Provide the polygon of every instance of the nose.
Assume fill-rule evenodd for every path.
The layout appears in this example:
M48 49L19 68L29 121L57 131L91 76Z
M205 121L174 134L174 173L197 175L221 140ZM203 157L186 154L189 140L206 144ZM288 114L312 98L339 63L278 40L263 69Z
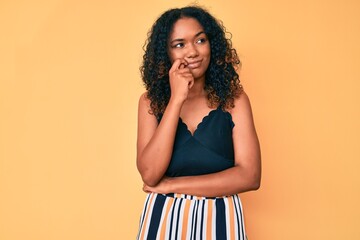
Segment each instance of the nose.
M193 58L198 56L198 51L195 45L193 44L189 44L188 47L186 55L189 58Z

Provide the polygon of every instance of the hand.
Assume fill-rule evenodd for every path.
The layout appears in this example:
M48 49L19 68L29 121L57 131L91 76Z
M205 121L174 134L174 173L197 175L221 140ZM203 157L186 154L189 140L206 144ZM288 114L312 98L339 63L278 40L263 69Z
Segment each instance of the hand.
M143 191L147 193L151 193L151 192L163 194L171 193L170 187L171 185L171 178L169 177L164 176L156 186L152 187L149 186L144 183L143 186Z
M171 92L171 98L181 101L185 101L186 100L188 95L189 89L191 89L194 83L194 78L189 68L187 68L188 63L183 59L176 59L173 64L170 70L169 71L169 77Z

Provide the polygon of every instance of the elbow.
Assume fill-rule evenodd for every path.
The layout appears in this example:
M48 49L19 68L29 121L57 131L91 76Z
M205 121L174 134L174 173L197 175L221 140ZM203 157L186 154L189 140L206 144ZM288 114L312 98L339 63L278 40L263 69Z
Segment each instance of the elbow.
M138 171L140 172L143 183L150 187L153 187L157 185L161 179L162 178L156 177L156 174L152 173L154 172L144 170L146 171Z
M250 171L249 172L249 181L250 191L255 191L259 189L261 185L261 167L257 167L259 168L254 168Z
M259 189L261 184L261 178L260 176L257 176L253 177L253 178L250 185L251 185L251 190L255 191Z
M261 184L260 183L260 179L259 181L255 181L252 186L252 190L256 191L257 190L259 189Z
M155 187L159 182L159 180L152 177L148 177L142 176L142 179L144 183L145 184L150 187Z
M246 180L247 179L246 183L247 187L247 191L255 191L259 189L261 184L261 173L258 171L253 171L248 173Z
M239 168L240 169L239 180L239 188L240 192L255 191L259 189L261 184L261 171L259 171L255 169L254 170L252 169L245 171L243 169Z
M154 172L149 168L145 166L140 165L139 162L141 161L137 160L137 168L139 173L140 173L143 183L150 187L152 187L156 186L159 181L160 180L156 178Z
M144 164L144 162L148 162L148 160L144 159L145 158L139 155L137 157L136 163L137 169L141 176L142 180L144 184L150 187L155 187L161 180L163 176L161 169L159 169L159 167L154 164Z

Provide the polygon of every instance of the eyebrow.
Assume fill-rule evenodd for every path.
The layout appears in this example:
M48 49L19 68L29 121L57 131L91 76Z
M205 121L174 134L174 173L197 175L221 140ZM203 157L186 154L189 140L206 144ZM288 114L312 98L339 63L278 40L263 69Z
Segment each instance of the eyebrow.
M170 44L177 41L184 41L184 39L180 38L176 39L175 39L171 41L170 40ZM205 33L204 31L201 31L197 33L197 35L196 33L194 37L197 37L202 34L206 34Z

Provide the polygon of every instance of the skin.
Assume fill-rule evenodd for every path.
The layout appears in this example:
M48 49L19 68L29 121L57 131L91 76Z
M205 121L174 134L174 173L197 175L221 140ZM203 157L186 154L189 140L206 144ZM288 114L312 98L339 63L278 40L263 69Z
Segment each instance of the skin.
M149 114L150 102L145 93L139 98L138 119L137 154L137 166L144 183L143 190L147 192L166 193L178 193L212 197L224 196L258 189L260 185L261 173L261 163L260 148L254 124L249 98L244 91L234 102L235 107L228 110L235 124L233 131L233 138L235 162L235 166L220 172L198 176L175 177L171 178L164 175L170 162L179 116L187 126L191 134L195 131L197 126L212 109L208 107L207 95L204 89L205 83L205 73L209 65L211 53L210 44L204 32L203 28L195 18L180 18L174 25L168 41L168 54L172 63L169 73L171 96L161 121L159 125L154 115Z

